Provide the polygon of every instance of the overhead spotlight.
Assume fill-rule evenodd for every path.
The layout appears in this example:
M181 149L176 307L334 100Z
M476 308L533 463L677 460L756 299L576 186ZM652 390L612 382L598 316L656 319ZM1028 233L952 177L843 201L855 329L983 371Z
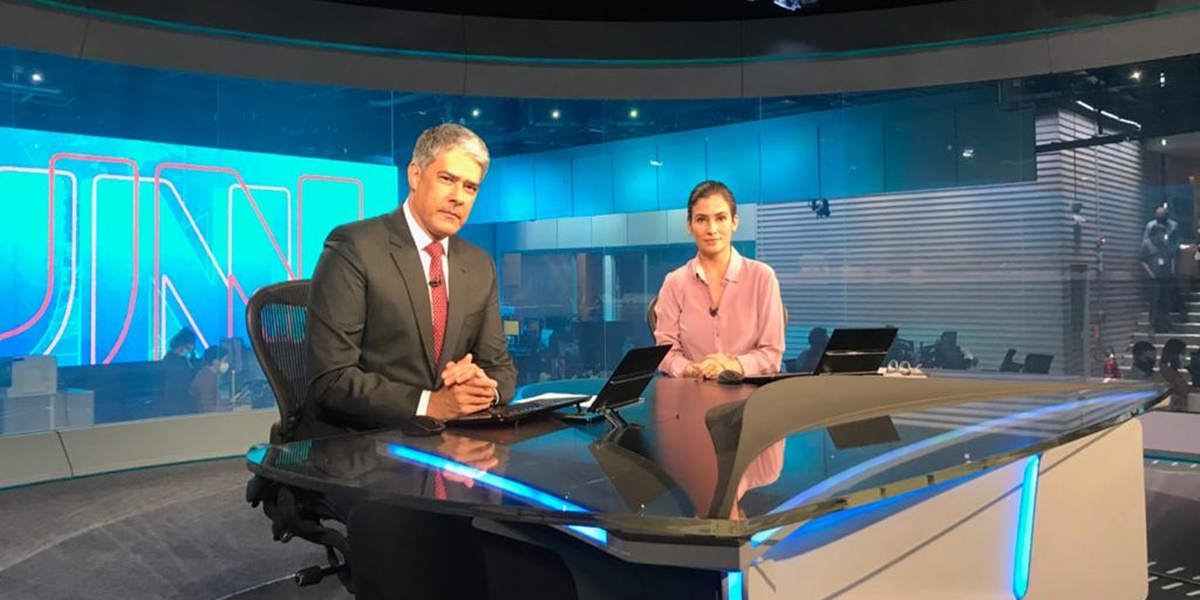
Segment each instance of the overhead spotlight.
M1159 75L1159 83L1160 87L1165 87L1166 83L1166 77L1165 72L1160 72Z
M560 119L561 115L560 111L557 109L553 109L550 114L551 118L555 120Z
M477 118L481 115L481 113L480 109L476 108L471 110L471 115L472 117Z
M1141 70L1135 69L1130 73L1129 78L1134 81L1141 82L1143 74Z
M39 85L44 82L45 79L43 74L39 71L34 70L36 71L32 71L29 78L31 83L35 85Z
M1160 140L1160 145L1165 147L1166 145L1167 147L1167 140L1164 138Z
M634 108L629 111L629 117L633 119L634 119L638 118L639 114L638 108Z
M974 149L971 147L966 147L962 149L961 155L963 159L972 159L974 156Z
M652 159L649 161L650 165L656 167L660 167L664 165L663 161L656 159Z

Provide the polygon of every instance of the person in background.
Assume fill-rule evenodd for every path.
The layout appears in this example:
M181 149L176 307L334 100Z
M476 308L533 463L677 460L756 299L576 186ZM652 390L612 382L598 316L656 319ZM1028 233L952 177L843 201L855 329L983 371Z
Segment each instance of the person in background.
M1153 220L1148 227L1148 231L1143 241L1141 255L1141 265L1145 273L1150 301L1149 312L1153 330L1157 333L1169 332L1171 328L1170 315L1174 307L1172 297L1175 278L1175 268L1174 252L1168 241L1169 237L1164 227Z
M784 316L779 283L772 268L764 263L743 257L730 243L738 225L736 200L728 187L717 181L703 181L692 190L687 205L687 226L697 245L697 256L667 275L660 291L655 309L657 319L654 335L657 344L670 344L672 348L659 367L669 376L714 379L723 371L731 371L739 375L758 375L778 372L785 347Z
M1144 341L1139 341L1134 343L1132 349L1133 363L1128 372L1127 379L1138 381L1150 381L1154 379L1154 371L1156 355L1156 349L1151 343Z
M1186 409L1188 395L1192 387L1180 372L1182 365L1182 356L1186 349L1186 343L1176 338L1171 338L1164 345L1159 364L1159 375L1170 387L1171 392L1170 405L1172 409L1181 410Z
M190 329L185 327L178 331L171 339L168 345L168 350L160 362L162 382L161 400L155 412L156 416L165 416L191 413L192 406L187 395L188 390L196 371L194 352L198 336Z
M200 360L200 367L190 383L188 392L195 412L215 412L231 410L236 402L236 398L229 401L223 401L220 396L220 376L228 372L230 366L226 350L219 346L209 346Z
M795 361L794 368L789 370L793 372L807 373L814 372L829 340L827 330L823 327L816 327L809 331L808 338L809 347L801 353Z

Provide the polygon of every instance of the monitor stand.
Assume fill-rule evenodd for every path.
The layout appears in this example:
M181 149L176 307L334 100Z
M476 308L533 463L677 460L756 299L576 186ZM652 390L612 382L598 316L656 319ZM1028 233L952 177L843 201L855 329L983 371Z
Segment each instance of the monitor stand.
M613 430L620 430L628 428L629 426L628 422L613 408L606 408L601 411L601 414L604 418L613 428Z

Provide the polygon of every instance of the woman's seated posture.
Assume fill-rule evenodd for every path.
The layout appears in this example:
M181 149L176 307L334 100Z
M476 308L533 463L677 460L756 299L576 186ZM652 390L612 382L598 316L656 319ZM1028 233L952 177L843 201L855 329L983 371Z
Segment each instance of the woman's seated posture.
M665 277L656 305L655 342L674 346L660 367L663 372L675 377L715 378L724 370L742 375L758 375L778 372L785 347L785 328L779 283L772 268L761 262L741 256L731 245L732 237L738 226L737 206L732 193L723 183L705 180L693 189L687 205L687 226L698 247L697 256Z

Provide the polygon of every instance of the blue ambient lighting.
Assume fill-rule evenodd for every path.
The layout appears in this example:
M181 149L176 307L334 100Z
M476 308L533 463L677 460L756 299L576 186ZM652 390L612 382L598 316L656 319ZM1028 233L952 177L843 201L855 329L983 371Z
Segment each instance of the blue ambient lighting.
M388 444L388 452L392 455L405 460L438 469L462 477L471 479L480 484L558 511L588 513L592 511L563 499L532 487L526 484L456 462L446 458L394 444ZM565 527L602 545L607 545L607 531L601 528L569 525Z
M1030 575L1032 540L1037 489L1040 467L1040 454L1031 457L1025 468L1020 505L1016 541L1016 551L1014 569L1013 590L1014 596L1017 600L1021 600L1026 594L1028 587Z
M744 596L744 577L742 571L730 571L726 573L726 578L728 589L728 600L743 600Z

